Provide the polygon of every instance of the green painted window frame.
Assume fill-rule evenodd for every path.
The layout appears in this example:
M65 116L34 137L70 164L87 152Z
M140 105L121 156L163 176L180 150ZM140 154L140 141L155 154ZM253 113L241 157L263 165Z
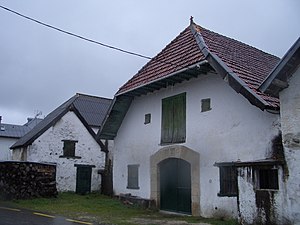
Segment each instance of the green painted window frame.
M132 164L127 166L127 189L139 189L139 164Z
M186 140L186 92L180 94L162 99L162 113L161 134L161 144L163 144L184 143Z

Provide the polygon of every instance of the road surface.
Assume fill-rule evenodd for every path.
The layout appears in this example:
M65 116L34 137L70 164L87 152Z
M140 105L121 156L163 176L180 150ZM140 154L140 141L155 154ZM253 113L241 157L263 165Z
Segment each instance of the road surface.
M46 214L40 212L14 208L6 207L1 207L0 205L0 225L78 225L82 224L87 225L93 225L95 224L89 222L83 221L74 220L58 216Z

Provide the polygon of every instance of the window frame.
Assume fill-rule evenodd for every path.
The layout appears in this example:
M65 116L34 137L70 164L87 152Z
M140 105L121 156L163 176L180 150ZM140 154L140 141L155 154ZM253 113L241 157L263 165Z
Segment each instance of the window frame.
M82 157L76 156L76 143L78 143L78 141L76 140L62 140L63 144L63 151L61 156L58 157L63 158L75 158L79 159Z
M238 192L237 169L235 166L231 165L219 165L219 179L220 189L218 195L220 197L236 197L238 196Z
M146 115L145 113L144 122L145 126L146 124L150 124L151 122L151 113L147 113Z
M206 99L201 99L201 112L206 112L211 110L212 109L211 106L211 98L204 98Z
M131 164L127 165L127 189L140 189L139 186L139 164Z
M259 190L263 190L278 191L279 189L279 178L278 169L276 168L257 168L256 171L256 189ZM262 177L266 178L263 181L262 179L263 179ZM267 180L265 180L266 179L267 178Z

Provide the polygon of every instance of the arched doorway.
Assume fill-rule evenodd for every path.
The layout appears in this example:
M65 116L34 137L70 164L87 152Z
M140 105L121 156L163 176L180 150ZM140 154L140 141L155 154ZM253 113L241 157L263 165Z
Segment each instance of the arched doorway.
M200 157L199 153L188 148L182 145L175 145L162 148L150 157L150 166L151 182L150 180L151 199L155 201L158 208L163 209L166 207L161 207L161 200L165 200L160 198L163 190L161 187L161 174L160 174L163 170L159 169L164 166L168 167L170 166L172 171L176 166L172 165L172 159L178 159L177 163L181 163L184 165L179 165L180 168L185 167L181 172L188 175L188 172L182 172L186 170L190 171L190 175L187 177L190 177L190 194L188 194L190 197L190 207L189 214L192 214L194 216L200 216ZM171 211L177 211L179 210L168 209L164 210ZM174 176L175 172L171 172L172 176ZM165 163L168 164L170 163L171 165L164 165ZM186 163L189 165L188 167ZM166 184L162 184L163 186ZM168 175L168 173L165 174Z
M191 214L191 168L190 163L184 160L176 158L168 158L159 163L160 181L160 209L170 211L182 213Z

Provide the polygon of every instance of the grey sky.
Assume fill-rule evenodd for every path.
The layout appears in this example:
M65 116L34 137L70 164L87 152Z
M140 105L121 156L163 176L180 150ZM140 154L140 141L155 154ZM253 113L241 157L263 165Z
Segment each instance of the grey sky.
M158 53L172 40L189 25L189 19L192 15L196 23L208 29L243 42L280 57L287 51L300 35L300 0L253 0L249 1L235 0L213 0L207 1L199 0L173 1L153 0L149 1L133 0L119 0L111 1L91 0L87 1L77 0L0 0L0 5L7 7L43 22L100 42L152 57ZM24 124L27 117L33 117L37 110L42 111L42 117L46 115L77 92L99 96L112 98L119 87L129 79L145 64L147 60L115 51L63 34L0 9L0 114L3 118L2 123Z

